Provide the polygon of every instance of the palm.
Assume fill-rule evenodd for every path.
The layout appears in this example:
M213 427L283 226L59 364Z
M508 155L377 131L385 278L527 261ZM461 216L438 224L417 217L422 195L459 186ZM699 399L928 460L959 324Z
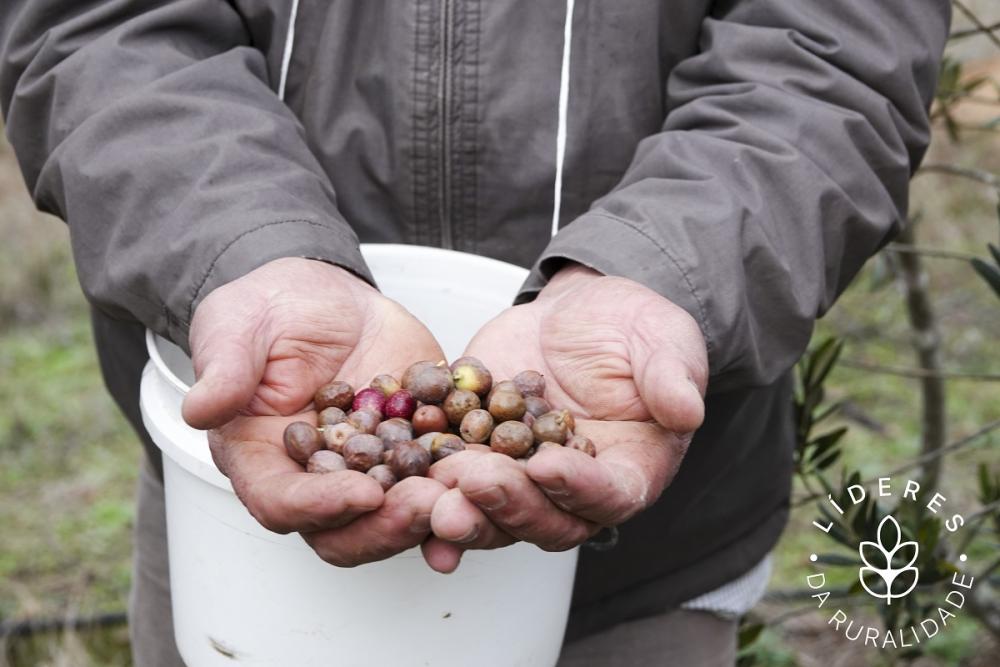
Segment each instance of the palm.
M198 380L184 401L184 418L195 427L208 428L213 457L220 470L229 477L238 496L262 525L276 532L298 531L322 558L339 565L354 565L388 557L421 543L428 533L431 508L445 489L440 483L424 478L406 478L385 493L374 479L354 470L321 476L307 473L286 454L281 433L294 420L316 421L316 413L308 407L317 388L336 377L361 388L377 373L400 373L414 361L443 358L442 350L428 330L404 309L347 272L316 261L295 258L276 260L211 293L197 308L191 331L191 347Z
M185 403L185 420L201 428L221 425L238 412L247 415L289 415L305 410L318 388L336 377L361 387L378 373L399 373L416 360L444 358L442 350L430 332L406 310L340 269L307 259L279 259L210 294L198 308L191 329L192 356L199 381Z
M390 373L398 377L412 362L427 359L444 359L444 353L430 332L404 309L389 300L378 298L368 313L331 309L328 298L296 303L296 318L281 318L295 322L271 345L261 381L248 408L251 414L288 414L302 410L307 405L318 388L336 377L358 387L364 386L377 374Z
M637 389L628 348L621 340L627 333L612 329L609 321L615 317L615 312L579 312L552 314L527 306L519 306L510 309L484 327L468 346L467 354L481 358L493 371L497 379L506 379L525 369L537 370L546 377L546 396L552 405L566 408L583 418L597 420L645 421L652 418ZM524 341L516 347L504 343L509 340Z
M579 266L558 275L533 303L509 309L483 327L466 350L484 361L498 379L510 378L522 370L534 369L546 376L546 398L555 407L570 409L576 416L576 432L592 439L597 449L596 460L570 448L547 449L534 456L523 466L505 456L474 450L446 458L432 468L434 478L457 490L444 495L435 508L432 524L439 541L425 546L425 555L443 570L455 567L460 549L501 547L515 537L549 549L565 549L580 543L600 525L617 525L653 503L677 471L693 431L700 425L703 412L702 396L707 374L704 338L691 317L659 295L629 280L604 277Z

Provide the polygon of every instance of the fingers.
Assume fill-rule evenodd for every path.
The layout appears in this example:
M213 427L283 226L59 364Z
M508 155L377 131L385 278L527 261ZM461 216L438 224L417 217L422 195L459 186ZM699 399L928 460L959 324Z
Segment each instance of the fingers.
M704 395L708 379L708 364L704 338L696 322L683 309L663 300L659 308L647 309L632 322L636 333L628 338L629 352L634 378L639 395L656 421L675 433L691 433L701 426L704 418Z
M618 525L653 503L676 474L685 453L688 440L670 433L658 425L627 422L577 421L577 432L591 438L599 448L597 459L570 449L552 449L539 452L527 462L527 475L554 504L566 512L599 525Z
M386 492L384 503L376 510L359 517L350 523L336 529L302 534L305 540L323 560L341 567L350 567L387 558L421 544L430 533L431 513L435 503L446 490L441 484L430 479L421 477L410 477L399 482Z
M375 480L361 473L349 471L320 475L307 473L287 455L281 442L281 433L290 419L270 417L237 418L229 426L209 432L209 442L216 465L231 481L236 494L259 523L272 532L312 531L344 525L359 516L377 508L383 503L383 491Z
M658 350L647 360L634 364L635 380L639 394L653 418L660 424L676 433L692 433L700 427L704 418L703 390L690 375L690 366L680 358L668 350Z
M444 574L449 574L457 569L465 550L458 546L431 535L421 545L421 552L425 561L432 570Z
M268 352L268 343L252 324L258 316L249 314L245 317L234 314L231 307L224 308L218 304L220 300L227 301L226 295L218 293L226 287L214 292L199 305L191 329L192 358L198 379L185 397L182 407L182 415L185 421L194 428L207 429L221 426L237 415L252 399L265 370Z
M491 549L506 546L513 543L515 539L497 528L489 519L482 510L465 497L461 490L456 488L446 491L438 500L433 509L431 517L431 528L434 535L441 539L467 549Z
M459 480L459 488L464 496L483 512L499 529L515 538L533 543L546 550L557 551L568 549L583 542L599 528L593 523L562 511L549 499L527 475L521 463L502 454L485 454L474 460ZM466 521L459 524L464 527L469 523L467 514Z
M464 551L472 549L493 549L507 546L515 542L514 538L500 530L474 505L463 495L458 488L447 490L434 505L431 517L432 535L422 544L422 553L425 560L432 569L442 573L450 573L458 567Z

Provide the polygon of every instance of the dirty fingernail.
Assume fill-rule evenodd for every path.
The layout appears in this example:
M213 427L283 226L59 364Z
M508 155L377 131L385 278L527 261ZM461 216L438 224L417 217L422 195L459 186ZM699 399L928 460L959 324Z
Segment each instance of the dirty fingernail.
M492 486L471 495L471 499L478 505L484 509L492 511L502 508L507 502L507 497L503 490L498 486Z
M478 525L474 525L466 534L459 538L454 541L462 544L468 543L476 539L480 533L480 529Z
M414 533L425 533L430 531L431 525L431 513L422 513L424 514L419 514L414 517L410 525L410 531Z
M560 478L549 480L547 480L543 483L538 481L538 486L550 496L567 496L569 493L564 480Z

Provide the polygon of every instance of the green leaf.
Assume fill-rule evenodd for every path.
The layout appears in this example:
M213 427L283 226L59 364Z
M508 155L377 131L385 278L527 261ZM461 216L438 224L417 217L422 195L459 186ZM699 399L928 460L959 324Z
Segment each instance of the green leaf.
M825 470L838 460L844 451L839 448L832 451L824 457L814 462L813 465L817 470Z
M848 427L841 427L821 435L809 442L809 445L814 448L809 460L814 460L825 453L839 442L848 431Z
M957 89L964 93L971 93L975 91L975 89L990 81L989 77L984 76L972 77L961 82Z
M1000 247L997 246L991 243L987 243L987 246L991 253L997 266L1000 266ZM998 206L998 210L1000 210L1000 206Z
M822 385L826 377L834 366L843 348L843 341L833 337L829 337L823 341L813 355L809 367L807 379L807 385L815 387Z
M973 258L971 262L972 267L989 285L996 294L1000 297L1000 270L993 266L978 258Z
M989 501L988 499L992 496L991 489L991 481L988 469L985 463L980 463L978 467L978 476L980 495L980 502L987 505Z
M960 142L960 127L956 120L953 118L948 109L943 109L942 114L945 124L945 128L949 138L954 143Z
M813 425L814 424L818 423L839 412L843 405L842 400L829 405L825 408L812 416Z
M756 641L765 627L763 623L755 622L741 624L738 635L738 646L740 650L747 648Z

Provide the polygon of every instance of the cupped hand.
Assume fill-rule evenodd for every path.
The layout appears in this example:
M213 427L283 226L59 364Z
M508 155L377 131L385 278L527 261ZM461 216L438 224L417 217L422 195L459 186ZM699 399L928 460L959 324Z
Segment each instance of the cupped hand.
M440 497L431 516L434 536L424 544L424 555L433 568L444 571L456 568L463 549L494 548L522 539L548 550L564 550L582 543L602 527L617 525L654 503L677 472L694 431L700 426L704 413L703 397L708 375L705 341L695 321L684 311L660 295L628 279L605 276L575 264L560 271L532 303L512 307L483 327L465 353L482 359L497 380L511 378L521 370L534 369L546 376L546 398L553 407L569 409L576 417L576 432L595 441L597 458L569 448L542 450L524 463L479 447L446 458L431 468L431 476L452 489Z
M335 377L360 388L378 373L393 372L397 377L414 361L445 358L432 334L402 307L344 269L313 260L290 258L275 260L209 294L197 307L189 335L197 381L183 402L183 419L196 428L208 429L213 458L249 511L266 528L278 533L299 532L320 557L338 566L351 566L385 558L422 543L429 533L431 507L446 489L440 482L425 478L407 478L385 493L374 479L355 471L311 475L285 453L281 434L288 423L299 420L317 422L311 403L315 390Z

